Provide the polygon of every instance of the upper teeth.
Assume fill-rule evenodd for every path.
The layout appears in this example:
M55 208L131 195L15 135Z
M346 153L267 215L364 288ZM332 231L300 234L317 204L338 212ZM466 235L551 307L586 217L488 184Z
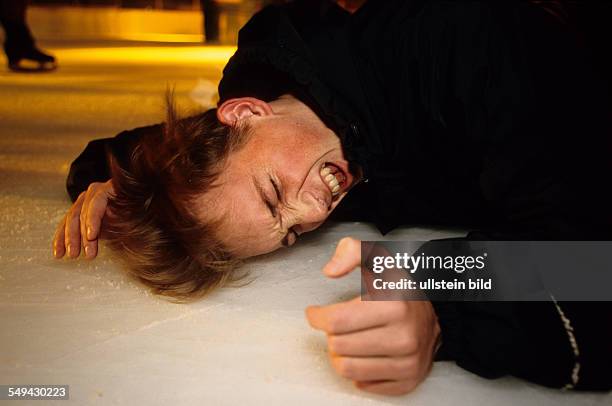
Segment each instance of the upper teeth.
M323 167L320 171L321 176L326 182L328 186L334 195L340 190L339 182L338 181L334 174L332 174L330 168L326 167Z

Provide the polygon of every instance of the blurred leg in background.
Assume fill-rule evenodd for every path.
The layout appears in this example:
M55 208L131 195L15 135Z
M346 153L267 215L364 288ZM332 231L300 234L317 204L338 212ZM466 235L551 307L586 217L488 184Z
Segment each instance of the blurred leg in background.
M26 23L26 16L27 0L0 0L0 22L4 28L5 36L4 50L7 56L9 69L20 72L32 72L49 71L55 69L57 65L54 57L43 52L36 47L34 39Z
M220 12L218 3L214 0L201 0L201 5L202 11L204 15L204 24L205 42L208 44L215 44L219 43L220 38L219 27L219 20Z

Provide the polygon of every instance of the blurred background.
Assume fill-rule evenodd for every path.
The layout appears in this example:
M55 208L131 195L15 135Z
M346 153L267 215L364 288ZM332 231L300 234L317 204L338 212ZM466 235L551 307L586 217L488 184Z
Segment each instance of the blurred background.
M303 311L308 304L337 302L352 297L359 278L326 283L318 271L325 264L339 238L348 234L367 240L381 238L373 225L356 223L326 224L315 236L306 237L297 247L254 260L248 265L256 278L247 288L220 291L203 301L179 306L156 297L131 280L103 246L96 261L59 261L52 258L52 240L56 228L72 204L65 189L70 164L92 139L111 137L121 131L164 121L166 89L173 89L180 112L188 116L216 105L217 85L226 62L234 52L239 28L268 1L258 0L32 0L26 10L20 0L0 0L4 28L0 33L5 49L0 55L0 384L70 384L70 404L82 405L99 404L283 404L337 404L368 405L381 404L442 405L494 403L498 405L611 405L610 396L545 390L510 378L497 381L484 380L450 365L434 367L431 378L410 398L382 398L360 392L349 382L339 379L328 364L325 338L308 328ZM459 236L458 230L428 229L410 227L386 236L398 240L425 240ZM353 11L363 0L345 0L338 3ZM34 58L31 71L20 71L22 59ZM4 40L6 26L14 34L8 48ZM56 70L44 55L56 57ZM8 53L15 62L11 70Z
M257 11L269 3L261 0L222 0L213 2L196 0L34 0L22 3L18 0L0 0L2 26L0 40L4 47L0 54L0 219L0 268L5 268L0 277L6 278L7 265L29 264L26 269L38 269L34 264L49 261L50 244L55 227L71 205L64 185L70 164L92 139L110 137L124 130L160 122L165 120L164 93L173 88L182 115L194 114L214 106L217 99L217 87L224 65L234 52L239 28ZM57 68L42 65L46 54L55 58ZM23 61L29 58L35 60L27 67ZM16 63L11 66L11 55Z
M238 30L254 12L270 2L262 0L222 0L214 1L192 0L31 0L28 12L28 21L35 38L42 40L123 40L177 42L201 42L206 40L226 44L236 44ZM205 37L204 20L209 24L208 38Z

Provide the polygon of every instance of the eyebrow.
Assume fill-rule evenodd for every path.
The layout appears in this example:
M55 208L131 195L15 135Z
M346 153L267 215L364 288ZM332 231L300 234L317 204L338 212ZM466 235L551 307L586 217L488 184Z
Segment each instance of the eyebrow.
M256 176L252 176L252 181L260 196L260 198L266 207L269 207L266 196L262 186L255 177ZM290 247L288 238L291 231L288 231L285 235L280 242L282 246L286 247ZM275 192L280 196L278 188L278 187L273 181L273 187L275 188Z

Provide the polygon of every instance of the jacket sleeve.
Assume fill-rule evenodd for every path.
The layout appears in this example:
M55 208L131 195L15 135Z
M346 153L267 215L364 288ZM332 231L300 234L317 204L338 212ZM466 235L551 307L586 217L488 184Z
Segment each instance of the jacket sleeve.
M149 134L154 133L158 134L163 129L161 124L147 126L121 132L114 137L109 138L97 139L89 142L86 147L76 159L72 162L66 182L67 191L73 203L78 198L79 194L86 190L89 185L94 182L104 182L110 179L111 175L107 159L107 154L109 153L114 155L120 163L127 161L133 148L141 139Z
M482 2L480 6L447 15L446 35L440 35L441 41L452 41L452 45L439 44L432 49L452 49L455 64L445 77L450 81L445 89L457 99L464 115L466 130L484 151L479 183L484 198L501 221L492 226L473 231L467 238L475 240L587 240L608 239L610 235L610 193L605 185L610 183L609 150L609 116L604 109L609 105L597 79L589 69L570 31L545 11L527 3L500 2L493 6ZM442 329L442 343L437 359L453 360L461 367L487 378L495 378L510 374L550 387L592 390L611 390L612 380L606 366L612 358L612 305L608 302L439 302L433 303ZM480 26L466 24L477 13ZM472 14L464 20L463 11Z
M610 344L612 337L610 325L612 312L612 302L433 302L442 331L442 343L435 360L453 360L459 366L471 372L490 379L513 375L541 385L556 388L583 390L612 390L612 382L607 367L612 359Z

